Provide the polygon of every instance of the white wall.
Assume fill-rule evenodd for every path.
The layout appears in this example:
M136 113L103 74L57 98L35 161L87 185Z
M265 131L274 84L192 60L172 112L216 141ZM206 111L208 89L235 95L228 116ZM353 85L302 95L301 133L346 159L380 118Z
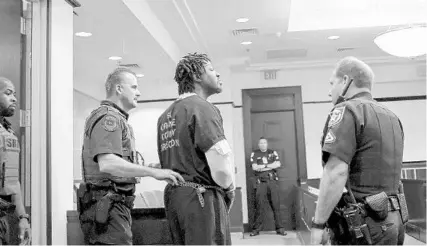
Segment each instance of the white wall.
M328 82L333 66L291 69L277 72L277 80L265 81L261 72L232 72L223 69L222 74L224 82L224 94L212 98L212 102L232 102L237 106L242 106L242 89L249 88L275 87L282 86L302 86L303 110L308 178L319 178L322 171L320 159L320 139L324 122L332 105L323 101L329 101L328 94ZM426 95L426 88L425 77L419 77L416 71L420 64L408 61L402 63L376 64L371 65L376 75L376 83L373 90L374 97L388 97L422 95ZM405 151L404 160L426 160L425 122L426 112L425 100L419 101L406 101L386 102L385 104L401 118L406 132ZM137 149L141 152L147 162L158 162L156 146L156 126L158 117L172 102L155 102L139 104L138 108L130 112L130 120L135 132ZM217 105L223 117L225 134L233 148L237 170L237 185L242 187L243 217L245 223L247 223L246 185L245 171L246 172L244 147L242 107L233 108L232 103ZM145 178L138 187L138 191L151 190L163 190L165 183L154 180L150 178ZM176 89L176 84L167 85L167 94L160 93L156 99L172 98L177 96ZM159 90L155 87L148 87L147 91ZM416 121L410 117L415 117Z

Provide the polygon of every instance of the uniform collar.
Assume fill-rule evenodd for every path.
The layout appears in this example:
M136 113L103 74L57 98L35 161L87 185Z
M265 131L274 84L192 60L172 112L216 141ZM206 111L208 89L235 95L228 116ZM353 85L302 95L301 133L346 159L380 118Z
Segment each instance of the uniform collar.
M198 95L195 93L184 93L180 95L179 95L177 99L177 101L180 100L184 99L191 96Z
M0 123L5 129L9 130L11 128L11 124L7 119L3 117L0 121Z
M349 100L357 98L361 98L371 100L373 100L372 94L369 92L363 91L365 92L362 92L358 93L351 97L346 100Z
M124 116L127 121L129 117L129 114L119 107L119 106L112 102L107 100L103 100L102 102L101 100L101 105L108 106L112 107L116 109Z

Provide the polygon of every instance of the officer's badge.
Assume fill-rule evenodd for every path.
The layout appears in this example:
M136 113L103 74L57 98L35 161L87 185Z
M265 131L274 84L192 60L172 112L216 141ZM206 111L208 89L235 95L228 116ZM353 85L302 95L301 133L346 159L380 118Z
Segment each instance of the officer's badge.
M105 130L112 132L116 130L117 130L118 126L118 122L117 118L111 115L109 115L105 117L104 123L103 125Z
M335 142L336 138L333 133L333 132L329 130L327 134L326 135L324 142L325 143L331 143Z
M328 123L328 127L332 127L338 124L342 121L345 110L345 106L341 106L336 108L332 111L330 119Z

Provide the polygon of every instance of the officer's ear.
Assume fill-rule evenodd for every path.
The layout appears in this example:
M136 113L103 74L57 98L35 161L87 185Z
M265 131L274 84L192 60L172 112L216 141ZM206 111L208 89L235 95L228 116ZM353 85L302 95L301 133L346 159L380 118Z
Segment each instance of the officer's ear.
M116 91L118 94L122 94L123 90L123 88L121 84L116 84L115 87Z
M193 81L197 83L201 83L202 81L201 76L196 75L198 74L193 74Z
M343 77L343 81L342 82L344 86L348 84L350 80L349 76L345 75Z

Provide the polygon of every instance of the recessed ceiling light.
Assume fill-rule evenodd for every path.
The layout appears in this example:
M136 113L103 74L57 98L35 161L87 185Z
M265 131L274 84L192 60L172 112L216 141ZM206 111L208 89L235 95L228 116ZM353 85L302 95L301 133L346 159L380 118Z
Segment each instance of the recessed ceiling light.
M123 57L116 56L112 56L110 57L109 58L109 59L114 61L117 60L121 60L122 58Z
M243 45L249 45L253 43L250 41L245 41L240 43Z
M136 74L136 77L140 78L144 77L144 74Z
M249 21L249 19L247 18L239 18L235 20L237 21L235 22L244 23Z
M339 36L329 36L328 39L331 40L336 40L340 38Z
M81 37L88 37L92 36L92 33L84 32L78 32L74 35Z

